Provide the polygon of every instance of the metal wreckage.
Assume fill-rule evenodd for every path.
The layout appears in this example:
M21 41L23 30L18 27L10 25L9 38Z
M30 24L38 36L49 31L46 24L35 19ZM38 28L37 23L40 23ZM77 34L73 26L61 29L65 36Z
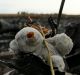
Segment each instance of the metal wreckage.
M17 57L17 60L16 58L8 60L0 60L0 64L2 64L8 66L10 68L15 69L3 75L34 75L32 74L37 75L52 75L50 74L55 75L65 75L65 72L61 72L55 67L53 68L50 63L50 66L44 63L44 61L42 59L31 53L25 53L21 51L17 54L18 59ZM78 27L79 29L78 24L75 24L73 27L72 24L69 25L66 26L66 31L65 33L70 36L73 41L74 45L73 49L72 50L69 54L65 56L64 61L66 65L65 71L70 73L80 75L80 63L79 59L80 55L79 51L80 52L79 50L80 48L76 46L78 45L75 44L76 41L75 40L77 39L73 38L76 31L78 31L79 34ZM64 4L65 0L62 0L58 16L57 22L56 24L51 16L48 18L48 20L49 24L52 30L50 33L45 36L45 38L47 38L55 36L55 34L56 34L54 30L56 29L57 32L58 30L58 28L62 12L62 11ZM21 29L15 26L17 25L12 25L12 26L5 22L0 22L0 24L1 28L2 27L0 34L5 33L3 32L9 31L14 32L15 30L15 33L19 31ZM69 35L71 34L69 34L71 29L73 30L73 34ZM9 28L4 29L6 28L3 27L5 25L9 26L7 27ZM10 56L9 54L9 58L11 56L12 58L13 54L11 54ZM54 72L56 73L52 73L52 70L56 71ZM77 29L75 29L76 26ZM2 26L1 25L4 24L3 25L3 26ZM73 29L74 28L74 31Z

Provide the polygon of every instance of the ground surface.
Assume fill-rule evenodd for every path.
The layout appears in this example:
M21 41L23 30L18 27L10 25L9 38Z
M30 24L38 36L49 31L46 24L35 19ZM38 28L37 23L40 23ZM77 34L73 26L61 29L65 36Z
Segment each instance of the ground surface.
M8 50L10 41L14 38L15 34L14 32L9 32L9 33L2 33L2 34L0 34L0 52ZM65 25L67 25L68 23L70 23L70 22L80 22L80 16L68 16L66 15L66 16L64 16L61 18L61 21L60 21L59 31L58 31L59 33L64 32L66 30L64 28ZM48 28L49 27L50 28L49 24L48 24L48 17L49 17L49 15L43 16L43 15L35 16L35 17L33 16L32 19L37 22L39 22L41 25L46 26ZM10 23L10 24L18 24L17 21L20 18L22 20L22 18L21 17L11 17L10 15L9 17L2 17L2 16L0 16L0 19L2 19ZM57 17L55 17L53 16L53 18L56 21L57 20ZM69 73L66 73L66 75L73 75ZM2 66L1 66L2 69ZM6 28L6 26L5 27ZM32 16L32 15L31 15ZM24 17L23 17L24 18ZM0 29L1 30L1 29ZM0 69L1 70L1 69ZM4 70L3 70L4 71ZM1 72L0 72L1 73ZM1 75L1 74L0 75Z

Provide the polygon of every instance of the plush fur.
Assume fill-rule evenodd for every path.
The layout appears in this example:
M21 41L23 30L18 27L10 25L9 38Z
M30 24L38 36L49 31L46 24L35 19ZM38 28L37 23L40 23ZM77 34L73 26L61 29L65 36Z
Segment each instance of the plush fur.
M44 43L44 39L41 33L37 30L31 27L26 27L24 28L17 33L14 40L10 43L10 50L11 48L14 52L19 53L17 52L21 51L25 53L30 53L30 52L39 57L45 61L48 61L48 51ZM58 66L58 70L62 72L64 71L65 65L63 58L63 56L64 56L70 52L73 46L73 42L72 41L66 34L62 33L63 34L58 34L51 38L45 39L47 41L49 49L50 49L51 57L53 63L57 68ZM27 37L28 32L29 33L32 32L34 33L34 37L29 37L31 38Z

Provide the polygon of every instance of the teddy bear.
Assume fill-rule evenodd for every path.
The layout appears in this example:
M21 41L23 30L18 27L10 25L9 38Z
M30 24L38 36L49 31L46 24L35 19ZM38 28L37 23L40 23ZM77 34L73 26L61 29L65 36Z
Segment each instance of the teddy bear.
M52 63L54 66L55 67L57 67L59 71L64 72L65 68L65 63L63 59L65 56L65 55L69 54L73 47L73 42L70 37L65 34L66 33L57 34L53 37L52 37L45 39L41 33L36 29L31 27L26 27L22 29L15 35L15 38L11 41L9 47L10 45L10 50L16 54L18 54L19 51L21 51L25 53L32 53L32 54L37 56L41 58L47 65L48 63L47 64L48 60L48 51L45 45L44 40L47 42L47 46L48 46L50 51Z

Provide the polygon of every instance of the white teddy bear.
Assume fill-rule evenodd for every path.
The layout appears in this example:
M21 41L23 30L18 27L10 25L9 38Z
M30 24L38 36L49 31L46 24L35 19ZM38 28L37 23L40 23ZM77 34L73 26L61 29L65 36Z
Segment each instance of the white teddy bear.
M48 51L43 41L46 40L48 44L48 46L50 50L52 62L56 68L57 66L58 68L58 70L62 72L63 72L65 68L65 64L63 58L64 56L70 52L73 46L73 43L71 39L64 33L60 34L56 34L55 36L51 38L45 39L44 38L40 32L34 28L28 27L26 27L24 28L17 33L15 37L15 39L10 42L10 50L13 50L16 54L20 51L22 51L26 53L32 52L33 54L43 59L43 60L48 61Z

